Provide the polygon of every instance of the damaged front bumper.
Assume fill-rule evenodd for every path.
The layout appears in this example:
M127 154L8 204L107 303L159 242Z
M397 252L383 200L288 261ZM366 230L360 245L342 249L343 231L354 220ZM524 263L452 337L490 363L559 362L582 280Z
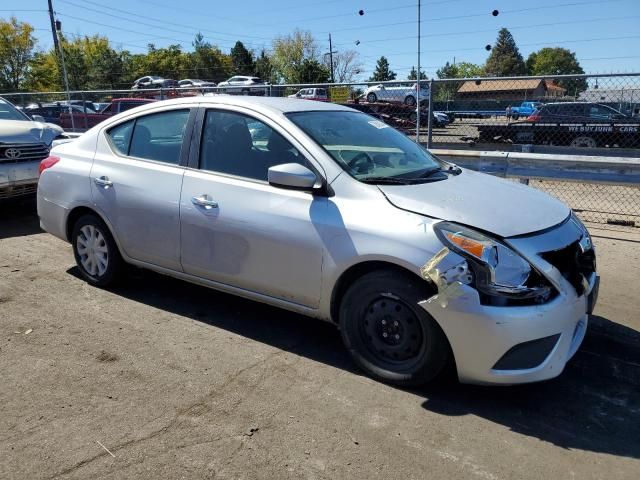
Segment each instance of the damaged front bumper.
M567 362L576 352L585 337L588 320L597 300L600 279L594 271L584 275L580 284L576 286L575 279L544 259L547 251L564 251L572 245L577 245L575 226L566 223L554 230L527 238L512 239L509 244L547 278L557 292L550 300L542 303L498 306L486 304L469 280L467 266L463 257L445 247L422 267L422 275L436 285L438 294L420 304L439 324L449 340L455 360L460 381L465 383L488 384L514 384L540 381L559 376Z

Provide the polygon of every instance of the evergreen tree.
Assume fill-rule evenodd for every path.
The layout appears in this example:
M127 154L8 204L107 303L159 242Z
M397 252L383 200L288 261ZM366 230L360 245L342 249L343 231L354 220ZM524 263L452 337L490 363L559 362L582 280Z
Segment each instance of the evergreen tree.
M372 82L393 80L396 79L396 73L390 70L388 61L385 56L381 56L377 63L376 68L373 74L368 81Z
M254 64L253 55L249 52L241 41L237 41L231 50L230 54L233 66L234 74L237 75L248 75L253 74L254 68Z
M526 74L526 66L522 57L511 34L505 27L499 31L497 40L485 65L485 71L487 76L514 76Z
M409 80L416 80L417 78L417 71L414 65L412 68L407 78ZM425 72L421 70L420 79L422 80L426 80L427 76Z

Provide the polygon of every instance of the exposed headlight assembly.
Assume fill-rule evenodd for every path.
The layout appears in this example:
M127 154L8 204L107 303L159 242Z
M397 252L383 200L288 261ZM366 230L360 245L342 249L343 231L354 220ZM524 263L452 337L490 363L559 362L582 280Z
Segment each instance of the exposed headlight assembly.
M530 263L512 249L496 240L474 230L449 222L440 222L434 226L435 232L444 245L467 259L474 278L474 287L479 291L487 295L517 299L536 299L540 301L546 301L551 293L551 288L546 280L533 270Z

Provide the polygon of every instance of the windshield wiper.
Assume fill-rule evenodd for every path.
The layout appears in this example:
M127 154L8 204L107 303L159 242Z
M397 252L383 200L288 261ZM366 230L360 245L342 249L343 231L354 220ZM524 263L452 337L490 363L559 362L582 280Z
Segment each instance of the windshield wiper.
M382 184L401 185L405 185L413 183L417 179L405 179L389 177L382 177L370 176L372 177L367 177L359 179L359 181L369 184Z

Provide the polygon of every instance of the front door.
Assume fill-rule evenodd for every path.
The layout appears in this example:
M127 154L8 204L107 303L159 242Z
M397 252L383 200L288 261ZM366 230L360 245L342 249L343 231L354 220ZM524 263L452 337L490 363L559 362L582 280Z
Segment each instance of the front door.
M99 137L99 142L91 173L92 195L96 206L111 224L125 254L133 259L180 271L180 245L179 201L184 169L180 164L181 157L187 153L183 151L184 139L190 113L189 109L182 108L152 113L118 124Z
M322 243L316 224L327 208L327 199L310 193L277 188L267 184L267 169L273 165L296 162L307 164L306 160L296 148L264 120L231 111L208 110L204 117L202 133L199 142L199 168L185 172L180 203L182 267L186 273L313 308L318 306L321 287L323 250Z

